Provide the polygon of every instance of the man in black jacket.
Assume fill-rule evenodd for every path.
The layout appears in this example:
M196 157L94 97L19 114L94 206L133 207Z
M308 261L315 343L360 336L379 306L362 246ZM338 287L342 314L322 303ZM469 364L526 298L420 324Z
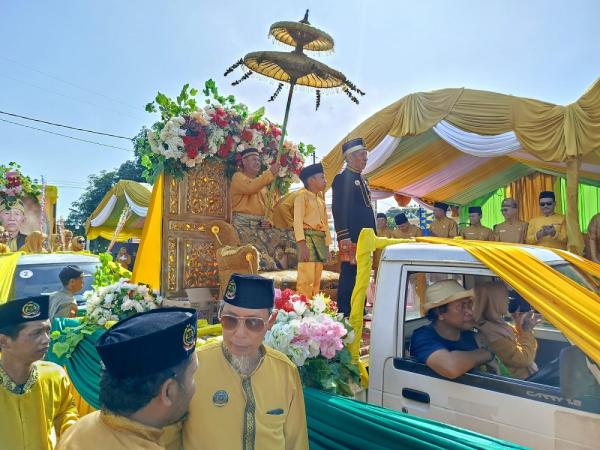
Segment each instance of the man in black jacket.
M339 245L341 266L337 300L339 311L349 317L351 308L351 297L355 282L357 270L355 256L355 248L360 232L364 228L376 229L375 216L372 206L370 191L366 182L361 174L367 164L367 150L362 138L355 138L343 144L342 149L346 163L346 169L334 178L332 185L333 198L332 203L332 210L335 228Z

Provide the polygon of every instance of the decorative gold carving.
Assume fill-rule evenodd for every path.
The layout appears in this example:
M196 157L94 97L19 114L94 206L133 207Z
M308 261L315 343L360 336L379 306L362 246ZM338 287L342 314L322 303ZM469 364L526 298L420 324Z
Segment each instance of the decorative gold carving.
M171 178L169 186L169 212L172 214L177 214L179 210L179 186L175 178Z
M186 213L213 217L226 218L227 212L227 178L223 176L224 170L224 165L220 162L205 162L198 170L188 172L187 179Z
M211 241L189 240L184 240L184 278L183 283L185 288L214 287L218 286L218 271L217 267L215 249Z
M169 230L175 231L194 232L200 232L204 233L206 230L206 225L203 223L193 223L174 221L169 221Z
M168 256L167 273L167 280L168 290L172 292L176 291L177 287L177 242L175 238L171 237L168 240L168 245L167 252Z

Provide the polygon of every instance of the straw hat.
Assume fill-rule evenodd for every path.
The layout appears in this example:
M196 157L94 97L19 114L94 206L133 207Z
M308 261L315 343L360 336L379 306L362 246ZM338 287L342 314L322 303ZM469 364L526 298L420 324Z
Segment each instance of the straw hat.
M449 279L435 282L427 287L425 291L425 301L423 308L425 311L466 298L473 297L474 293L473 289L467 290L462 287L456 280Z

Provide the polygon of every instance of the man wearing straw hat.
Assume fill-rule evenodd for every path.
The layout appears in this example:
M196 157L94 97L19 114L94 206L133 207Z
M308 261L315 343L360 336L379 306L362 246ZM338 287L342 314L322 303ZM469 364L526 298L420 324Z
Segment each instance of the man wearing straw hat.
M415 330L411 338L410 355L444 377L454 379L479 366L491 362L495 359L495 355L487 349L479 348L475 338L473 312L473 303L474 291L464 289L456 280L449 279L438 281L428 286L425 291L425 302L423 306L427 318L431 323Z
M357 241L362 228L369 228L376 229L375 216L371 202L371 196L369 188L361 173L367 165L367 149L362 138L355 138L341 145L346 164L345 170L334 178L332 185L332 211L339 247L341 266L337 299L339 310L346 316L350 316L352 291L355 283L357 269L355 257Z

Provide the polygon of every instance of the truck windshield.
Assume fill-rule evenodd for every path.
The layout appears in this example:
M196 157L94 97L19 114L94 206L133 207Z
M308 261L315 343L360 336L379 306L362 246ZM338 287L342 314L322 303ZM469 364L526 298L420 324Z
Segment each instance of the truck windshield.
M572 264L568 263L560 263L562 264L552 265L553 268L573 281L586 288L593 292L597 292L595 288L586 277L579 272Z
M20 298L54 292L61 289L62 285L59 279L59 273L65 266L64 262L59 264L18 264L15 275L14 292L15 298ZM97 267L97 263L81 263L77 265L83 270L85 274L93 275ZM93 281L93 276L84 276L84 286L80 294L87 290L91 289L91 285Z

